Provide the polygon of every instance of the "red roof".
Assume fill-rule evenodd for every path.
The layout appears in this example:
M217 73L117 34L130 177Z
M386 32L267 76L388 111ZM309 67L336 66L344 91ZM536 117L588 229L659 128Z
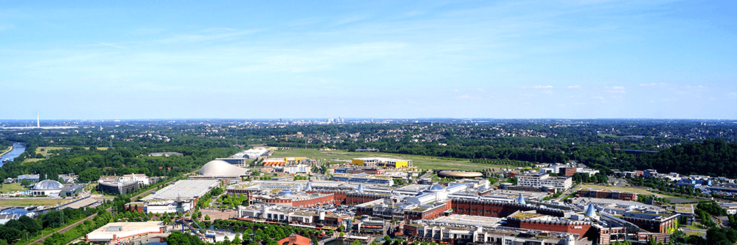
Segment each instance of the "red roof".
M311 245L311 241L309 238L295 234L291 234L289 237L282 239L277 242L279 245L283 245L286 242L288 242L288 245Z

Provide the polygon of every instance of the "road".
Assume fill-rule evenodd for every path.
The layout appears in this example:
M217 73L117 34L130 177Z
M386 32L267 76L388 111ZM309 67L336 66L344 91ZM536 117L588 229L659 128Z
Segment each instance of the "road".
M28 243L29 245L36 244L42 244L46 238L47 238L55 233L62 233L74 228L85 221L94 219L97 215L98 214L94 214L82 220L76 222L71 225L69 225L55 232L45 235L40 238ZM142 196L143 196L147 195L156 190L156 188L152 188L151 190L148 190L137 195L132 197L131 200L135 200ZM112 209L113 208L109 208L105 210L109 213Z

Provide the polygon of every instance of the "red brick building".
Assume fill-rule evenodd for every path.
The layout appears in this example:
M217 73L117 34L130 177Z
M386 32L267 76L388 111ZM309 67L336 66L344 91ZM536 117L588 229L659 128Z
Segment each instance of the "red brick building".
M589 230L592 226L591 222L577 221L550 221L534 220L528 219L522 220L514 218L507 218L507 226L525 229L543 230L550 231L562 232L579 234L582 238Z
M454 214L462 214L492 217L505 217L517 211L523 211L536 210L537 213L559 217L564 217L564 211L554 209L542 208L530 205L525 205L514 203L467 200L454 200L450 202Z
M622 192L607 190L580 190L575 194L579 197L601 198L610 199L616 199L630 201L637 201L637 193L630 193Z
M560 168L560 170L559 175L563 176L567 176L568 177L573 176L576 172L576 168Z

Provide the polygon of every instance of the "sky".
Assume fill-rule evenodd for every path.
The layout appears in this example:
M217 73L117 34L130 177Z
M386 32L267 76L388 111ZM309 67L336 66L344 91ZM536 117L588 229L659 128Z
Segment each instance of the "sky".
M466 1L10 1L0 1L0 119L33 119L38 111L43 119L287 118L630 118L737 119L737 1L616 0Z

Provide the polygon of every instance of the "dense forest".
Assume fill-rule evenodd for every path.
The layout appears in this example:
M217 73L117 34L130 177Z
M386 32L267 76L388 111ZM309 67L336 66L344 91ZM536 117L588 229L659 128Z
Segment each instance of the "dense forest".
M644 154L639 156L632 162L630 166L619 166L625 169L655 169L661 172L675 172L683 174L701 174L733 178L737 177L737 142L727 143L721 139L710 139L700 143L692 143L675 146L664 150L657 154Z
M221 140L188 136L178 138L167 143L157 142L129 142L123 141L117 142L115 147L102 150L93 145L88 148L76 146L65 149L48 151L54 157L34 162L24 162L25 159L34 157L37 148L43 149L48 144L33 137L23 138L14 138L14 142L22 142L26 144L26 151L12 161L5 164L0 169L0 178L13 177L24 174L39 174L41 179L58 179L58 174L66 174L73 173L79 175L79 181L84 182L97 180L102 175L119 175L135 173L151 176L166 176L170 177L181 176L182 173L194 171L207 162L218 157L226 157L235 153L239 150ZM147 157L150 152L179 152L184 156L156 157Z

